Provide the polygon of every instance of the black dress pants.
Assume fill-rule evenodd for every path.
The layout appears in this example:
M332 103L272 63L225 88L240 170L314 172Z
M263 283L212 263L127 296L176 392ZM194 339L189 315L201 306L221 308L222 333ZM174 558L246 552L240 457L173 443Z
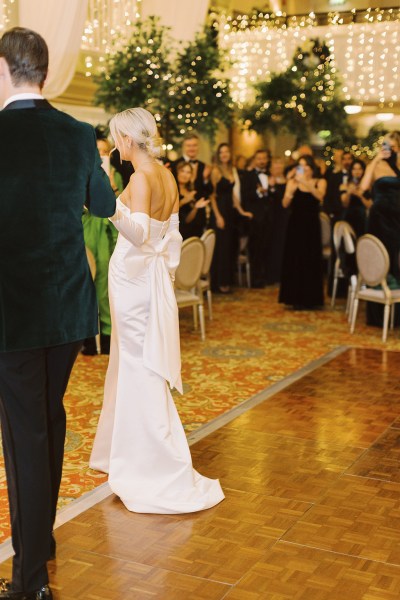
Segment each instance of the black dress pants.
M81 341L52 347L20 351L0 353L0 414L10 510L12 542L14 550L12 586L15 591L31 592L48 583L48 577L46 563L50 555L50 545L62 472L66 426L66 418L63 402L63 398L74 362L82 345Z

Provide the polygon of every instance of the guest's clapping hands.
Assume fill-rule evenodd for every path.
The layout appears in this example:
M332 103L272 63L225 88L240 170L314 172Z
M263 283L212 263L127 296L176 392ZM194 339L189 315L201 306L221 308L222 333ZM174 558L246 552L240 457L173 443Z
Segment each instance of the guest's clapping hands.
M194 206L195 206L196 209L200 209L206 207L208 204L209 206L210 201L205 199L206 198L202 198L198 200L197 200Z

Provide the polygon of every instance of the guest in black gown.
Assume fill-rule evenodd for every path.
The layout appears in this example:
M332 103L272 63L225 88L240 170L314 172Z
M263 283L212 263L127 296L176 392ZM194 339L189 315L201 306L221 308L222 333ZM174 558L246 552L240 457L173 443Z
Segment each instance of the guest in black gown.
M240 181L236 168L232 167L230 146L223 142L218 146L215 163L211 173L211 180L213 187L213 192L211 196L212 216L212 224L216 232L216 243L211 271L212 287L215 292L230 293L230 287L233 281L233 276L235 260L234 251L234 231L236 211L244 217L252 218L252 214L243 210L240 201Z
M282 201L286 187L286 178L284 172L285 168L283 159L276 158L271 160L268 191L270 216L268 232L266 234L267 242L266 265L266 284L269 285L279 283L281 279L282 263L285 244L286 232L288 217L288 212L282 205Z
M368 166L360 185L361 189L366 190L372 188L373 203L370 209L367 226L367 231L381 240L388 252L390 261L388 280L389 287L396 289L400 288L400 159L400 132L396 131L389 134L384 138L382 148ZM382 307L368 302L367 307L367 324L382 326L383 318ZM399 311L396 309L396 325L400 325Z
M301 156L295 171L290 173L282 203L285 208L292 207L289 216L283 262L279 302L290 305L299 310L308 310L322 306L324 302L323 285L323 267L321 229L319 213L326 191L326 180L316 178L317 169L312 156Z
M209 204L209 200L202 198L197 198L197 192L193 188L192 179L193 169L190 163L183 161L176 166L176 176L178 185L180 201L179 208L179 218L180 222L179 229L184 240L192 236L201 237L205 229L207 220L206 213L206 208Z
M372 186L373 203L368 217L368 232L379 238L388 250L390 261L390 272L400 285L400 268L399 264L400 244L400 171L399 164L400 142L400 132L395 131L389 134L384 138L382 148L368 166L364 177L361 183L361 189L366 190Z
M368 191L363 191L360 187L360 183L366 168L365 163L359 159L355 159L350 168L350 180L348 184L343 183L340 187L342 205L344 206L343 219L350 224L354 231L357 238L366 233L368 211L373 204Z

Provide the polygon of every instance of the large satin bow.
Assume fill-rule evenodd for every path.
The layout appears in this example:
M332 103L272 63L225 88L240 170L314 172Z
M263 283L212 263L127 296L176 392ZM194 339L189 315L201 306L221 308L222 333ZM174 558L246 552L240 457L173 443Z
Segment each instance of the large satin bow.
M150 279L150 310L144 342L143 358L144 364L147 368L157 373L169 382L171 388L175 387L182 394L179 324L178 310L173 285L172 278L179 263L182 241L182 237L177 229L167 233L163 239L149 240L142 245L139 250L133 246L128 252L125 258L125 266L127 277L133 279L142 275L148 268Z

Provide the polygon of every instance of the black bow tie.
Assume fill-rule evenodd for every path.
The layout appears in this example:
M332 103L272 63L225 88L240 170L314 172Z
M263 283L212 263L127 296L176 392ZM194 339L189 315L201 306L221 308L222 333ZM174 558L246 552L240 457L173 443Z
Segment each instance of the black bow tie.
M260 174L266 174L266 171L264 170L256 169L257 173Z
M189 160L189 163L192 164L198 164L198 160L196 160L192 159L194 160Z

